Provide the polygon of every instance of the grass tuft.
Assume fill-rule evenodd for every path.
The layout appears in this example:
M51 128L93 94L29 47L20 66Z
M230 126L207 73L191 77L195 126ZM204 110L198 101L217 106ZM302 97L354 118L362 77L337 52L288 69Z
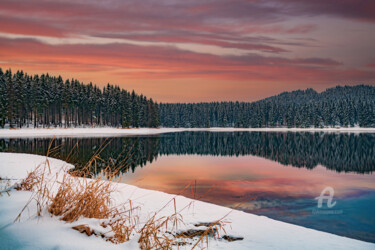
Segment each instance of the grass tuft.
M68 222L72 222L76 221L81 217L102 219L109 216L111 211L110 206L111 205L110 194L114 191L110 182L105 182L97 179L93 180L89 180L82 178L72 178L64 176L57 193L52 199L49 205L49 212L56 216L61 216L61 219Z

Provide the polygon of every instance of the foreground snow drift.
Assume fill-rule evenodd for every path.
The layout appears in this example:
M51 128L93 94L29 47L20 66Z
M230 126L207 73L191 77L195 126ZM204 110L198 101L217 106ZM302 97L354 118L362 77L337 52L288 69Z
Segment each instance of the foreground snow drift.
M195 201L192 206L182 212L184 222L183 229L195 228L194 224L212 222L219 219L229 213L225 220L231 222L226 227L226 234L235 237L241 237L245 238L239 241L229 242L222 239L218 240L210 240L209 245L211 249L318 249L375 249L375 244L363 242L273 220L262 216L258 216L238 211L232 211L227 208L199 201ZM65 249L138 249L138 235L134 234L130 241L116 245L94 236L89 237L72 229L72 226L85 224L93 228L99 227L98 220L82 218L72 224L63 222L57 217L53 217L47 212L40 217L35 216L35 204L31 205L29 210L25 211L20 222L12 223L30 197L31 192L13 190L9 192L10 196L3 192L0 198L0 241L2 249L50 249L54 248ZM161 209L176 196L170 194L149 190L141 189L134 186L123 184L115 184L117 189L112 198L117 205L131 199L135 206L140 206L139 221L144 223L155 212ZM4 179L10 179L10 186L16 181L25 177L27 173L46 160L46 157L24 154L0 153L0 175L3 187L8 181ZM67 170L73 166L57 159L48 158L52 176L62 169ZM176 200L177 211L186 206L193 200L177 195ZM160 212L160 216L170 215L174 211L174 207L171 203ZM189 249L192 245L179 247Z
M348 128L138 128L126 129L105 127L103 128L54 128L49 129L45 128L31 129L33 128L11 129L0 129L0 137L5 138L39 137L51 137L55 136L62 137L108 137L113 136L136 135L151 135L167 133L190 131L228 132L337 132L360 133L375 133L375 128L362 128L358 127Z

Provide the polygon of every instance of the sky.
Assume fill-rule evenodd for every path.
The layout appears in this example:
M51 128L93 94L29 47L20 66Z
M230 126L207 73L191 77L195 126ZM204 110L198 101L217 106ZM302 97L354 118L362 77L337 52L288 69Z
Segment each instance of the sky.
M375 84L375 0L178 0L100 0L66 0L58 1L36 0L0 0L0 67L4 69L22 70L30 74L48 73L66 78L75 78L86 83L91 82L99 86L105 86L108 82L150 97L159 102L246 101L255 101L284 91L311 88L321 91L337 85Z

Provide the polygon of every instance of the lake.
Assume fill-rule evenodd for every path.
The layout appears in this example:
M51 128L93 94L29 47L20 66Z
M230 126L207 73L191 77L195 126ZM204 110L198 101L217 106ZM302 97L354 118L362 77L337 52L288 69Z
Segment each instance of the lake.
M101 148L106 145L100 155L106 162L110 159L125 163L115 180L141 187L176 194L180 193L189 183L194 185L185 190L182 195L268 217L278 220L357 239L375 242L375 178L373 174L375 167L375 133L315 133L305 132L301 133L267 132L181 132L147 136L130 136L107 138L58 138L53 142L51 156L65 160L73 164L78 168L82 166ZM18 139L0 138L0 152L22 152L46 155L51 138L24 138ZM97 172L107 164L102 163L97 165ZM319 207L319 199L323 202Z

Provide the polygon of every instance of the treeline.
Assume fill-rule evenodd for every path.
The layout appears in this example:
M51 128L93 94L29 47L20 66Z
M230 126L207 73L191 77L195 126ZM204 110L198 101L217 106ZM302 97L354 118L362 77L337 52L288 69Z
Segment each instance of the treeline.
M92 84L84 84L75 79L68 79L64 81L61 76L56 77L45 74L32 76L19 71L13 74L10 69L4 73L0 67L0 127L67 127L90 126L135 127L156 127L160 125L164 127L251 127L255 128L264 127L333 127L337 126L350 127L356 126L367 127L375 127L375 87L365 85L339 87L328 89L320 94L311 89L287 92L255 102L225 102L158 104L142 95L138 95L109 84L104 89Z
M251 127L255 128L266 127L333 127L338 126L351 127L355 126L368 127L375 127L375 86L360 85L352 87L348 86L331 88L321 93L317 93L314 89L300 90L291 92L287 92L255 102L224 102L160 104L160 112L161 126L166 127Z
M30 76L18 70L14 75L10 69L4 73L0 67L0 127L7 125L11 127L61 127L94 126L133 127L155 127L159 126L159 113L158 104L142 95L138 95L133 91L131 93L118 87L109 84L102 89L92 84L84 84L75 79L64 81L61 76L55 77L46 74Z

